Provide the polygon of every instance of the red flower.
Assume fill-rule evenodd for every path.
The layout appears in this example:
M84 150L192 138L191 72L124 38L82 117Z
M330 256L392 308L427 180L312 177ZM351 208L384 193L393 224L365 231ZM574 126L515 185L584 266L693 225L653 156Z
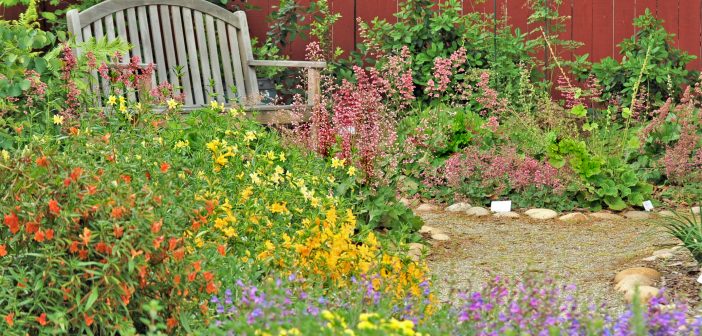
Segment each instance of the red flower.
M171 317L167 319L167 327L169 330L174 328L174 327L178 325L178 324L177 320L173 317Z
M209 282L213 280L214 276L211 272L208 271L203 273L203 276L206 281Z
M71 245L69 246L69 250L71 253L75 253L79 251L78 241L72 241Z
M3 245L0 245L0 257L3 257L7 255L7 252L6 247L3 243Z
M88 185L87 187L87 191L89 195L94 195L96 193L97 189L97 187L96 186Z
M155 234L159 232L160 232L163 222L162 220L154 222L153 222L151 226L151 232Z
M36 159L36 164L39 166L43 167L47 167L48 165L48 160L46 156L42 156L42 157Z
M218 253L222 256L225 256L226 254L226 245L219 245L217 248Z
M36 320L41 326L45 326L47 324L46 317L46 313L42 313L39 317L36 318Z
M43 242L45 239L45 233L40 230L39 230L35 233L34 238L34 240L38 242Z
M52 229L48 229L44 231L46 239L47 240L52 240L54 236L54 230Z
M36 222L27 222L25 226L25 231L29 234L33 234L39 230L39 224Z
M67 187L71 184L71 179L69 178L65 178L64 181L64 186Z
M94 321L93 317L86 314L84 314L84 320L87 326L91 326Z
M7 324L11 327L14 325L14 313L8 313L4 318Z
M118 239L122 237L124 232L124 228L123 228L119 226L115 226L113 229L113 233L116 239L117 237Z
M212 282L208 282L206 288L206 290L208 294L212 294L217 293L217 289L216 285Z
M126 211L127 210L123 207L114 207L111 212L111 216L116 219L120 219L124 214Z
M79 167L77 167L73 169L70 175L70 177L73 181L77 181L81 176L83 172L83 169Z
M83 228L83 233L79 235L79 239L80 237L82 241L85 246L88 246L91 239L91 235L92 233L90 229L86 227Z
M163 162L160 167L160 169L162 173L165 173L169 170L170 166L168 163L164 162Z
M16 214L14 212L4 216L4 223L9 229L12 234L18 233L19 229L19 220Z
M61 209L59 206L58 202L52 199L48 202L50 213L57 216L60 214Z

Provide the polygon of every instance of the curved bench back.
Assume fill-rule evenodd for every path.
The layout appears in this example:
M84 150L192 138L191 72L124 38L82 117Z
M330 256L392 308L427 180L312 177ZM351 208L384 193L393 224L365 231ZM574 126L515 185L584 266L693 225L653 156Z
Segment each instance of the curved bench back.
M239 11L233 13L204 0L108 0L81 12L74 10L67 12L68 29L79 43L92 38L106 37L110 40L118 38L128 42L133 48L121 61L126 64L131 56L139 56L143 63L155 63L155 73L152 79L153 85L166 80L178 88L177 93L184 93L186 108L206 105L213 100L223 102L236 97L241 99L258 94L256 73L248 62L254 60L245 12ZM176 76L176 68L181 68L182 78ZM104 91L107 83L102 83Z

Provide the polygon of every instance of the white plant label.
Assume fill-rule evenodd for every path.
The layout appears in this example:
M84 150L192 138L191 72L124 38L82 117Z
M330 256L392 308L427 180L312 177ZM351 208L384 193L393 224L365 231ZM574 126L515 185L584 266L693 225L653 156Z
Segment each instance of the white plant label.
M701 284L702 284L702 273L699 278L698 276L697 282Z
M643 206L645 210L645 211L649 211L649 212L653 210L654 208L652 201L648 200L643 202Z
M492 212L501 213L510 212L512 203L511 201L492 201L491 204L491 210Z

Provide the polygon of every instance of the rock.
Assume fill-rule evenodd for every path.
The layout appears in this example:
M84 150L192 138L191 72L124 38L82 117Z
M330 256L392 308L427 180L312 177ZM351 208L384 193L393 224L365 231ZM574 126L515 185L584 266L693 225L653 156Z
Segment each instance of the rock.
M552 219L558 216L558 214L556 211L549 209L539 208L535 208L537 209L531 209L526 211L525 214L531 218L533 219L544 220Z
M669 210L663 210L659 212L658 211L658 215L662 217L675 217L675 213Z
M422 244L418 243L410 243L409 245L408 256L414 261L419 261L422 255L424 254L428 254L429 250L428 247Z
M578 212L573 212L575 213L570 213L559 217L559 220L563 221L572 222L579 222L588 220L587 216L583 214Z
M657 260L658 257L656 256L648 256L650 257L642 258L642 261L646 261L651 262Z
M646 276L638 274L630 274L617 283L615 287L616 290L626 292L633 290L637 286L651 286L656 282Z
M466 211L466 215L477 217L481 217L486 216L490 214L490 211L482 207L472 207Z
M445 211L452 212L463 212L471 208L471 205L467 203L461 202L460 203L456 203L452 205L445 208Z
M673 253L674 253L676 249L674 248L670 248L672 249L664 249L653 252L653 254L652 255L658 258L663 259L669 259L673 257Z
M404 205L409 207L411 203L408 199L404 198L400 198L399 201L400 203L404 204Z
M614 280L615 283L619 283L623 278L629 275L636 274L643 275L651 279L656 282L661 279L660 273L656 270L651 268L645 267L632 267L634 268L629 268L619 272L615 275Z
M438 241L447 241L449 240L449 236L443 233L435 233L431 235L431 238Z
M438 211L439 209L438 207L432 204L426 203L424 203L420 205L414 210L421 212L427 212Z
M590 214L591 217L599 219L608 220L618 220L624 218L621 216L613 213L605 212L597 212Z
M508 212L496 213L495 212L494 217L501 218L518 218L521 216L517 213L512 211Z
M650 212L640 211L628 211L623 214L623 216L629 219L642 220L651 218L652 216Z
M425 225L421 227L419 231L421 233L433 233L431 232L436 231L436 229L430 226Z
M701 210L701 207L699 206L695 206L691 208L692 213L695 214L700 214Z
M659 289L651 286L639 286L638 291L639 297L641 302L648 303L652 298L656 297L659 293ZM625 301L632 304L636 291L637 290L633 289L625 294Z

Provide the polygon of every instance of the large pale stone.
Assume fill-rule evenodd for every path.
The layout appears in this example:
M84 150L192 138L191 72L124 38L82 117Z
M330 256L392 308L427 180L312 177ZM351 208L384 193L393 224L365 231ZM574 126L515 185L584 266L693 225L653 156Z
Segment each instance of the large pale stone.
M449 236L443 233L435 233L431 235L431 238L438 241L447 241L449 240Z
M648 219L652 217L652 215L650 212L640 211L628 211L623 214L625 218L639 220Z
M424 203L420 205L414 210L421 212L429 212L438 211L439 209L438 207L432 204L426 203Z
M670 248L672 249L663 249L655 251L651 254L654 256L661 259L669 259L673 257L674 255L673 253L677 250L674 248Z
M559 217L559 220L569 222L580 222L588 220L587 216L579 212L573 212Z
M526 211L525 214L531 218L536 219L543 220L552 219L558 216L558 214L556 211L549 209L539 208L535 208L537 209L531 209Z
M421 233L431 233L435 231L436 231L436 229L430 226L425 225L421 227L419 231Z
M615 287L616 290L626 292L632 290L637 286L651 286L656 282L649 277L639 274L630 274L617 283Z
M518 213L510 211L511 212L496 213L495 212L494 217L501 218L519 218L520 216Z
M613 213L605 212L597 212L590 214L591 217L599 219L608 220L618 220L624 218L621 216Z
M644 303L648 303L652 298L656 297L659 293L659 289L651 286L639 286L638 290L640 301ZM625 301L628 303L632 303L636 292L635 289L633 289L625 294Z
M408 199L404 198L400 198L399 201L400 203L404 204L404 205L409 207L411 203Z
M445 207L445 211L452 212L463 212L471 208L471 205L467 203L461 202L460 203L456 203L451 205L446 208Z
M632 267L634 268L629 268L619 272L615 275L614 280L615 283L619 283L623 278L629 275L636 274L642 275L647 277L657 282L661 279L660 273L656 270L651 268L645 267Z
M695 214L700 214L701 210L701 207L699 206L695 206L691 208L691 211Z
M490 211L482 207L472 207L466 211L466 215L477 217L481 217L486 216L490 214Z

